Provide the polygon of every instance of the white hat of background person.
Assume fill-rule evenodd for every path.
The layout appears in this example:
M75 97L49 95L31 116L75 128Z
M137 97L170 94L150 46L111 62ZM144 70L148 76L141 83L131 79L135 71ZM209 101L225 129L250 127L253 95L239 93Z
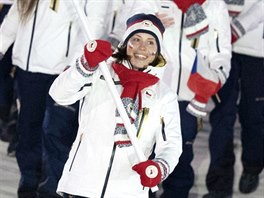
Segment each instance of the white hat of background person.
M162 23L155 15L141 13L139 14L134 15L128 19L126 23L127 27L126 31L123 37L123 44L126 45L129 39L130 38L135 34L140 32L147 33L151 34L156 40L158 48L158 54L159 54L161 49L162 43L162 39L165 28Z

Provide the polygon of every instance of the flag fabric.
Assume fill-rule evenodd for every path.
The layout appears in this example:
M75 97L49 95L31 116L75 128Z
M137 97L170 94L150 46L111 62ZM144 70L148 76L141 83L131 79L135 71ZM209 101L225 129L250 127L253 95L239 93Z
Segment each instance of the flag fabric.
M187 83L188 87L195 93L196 97L196 99L200 102L207 103L209 99L212 95L216 94L219 89L220 89L221 85L220 81L215 71L211 69L209 65L208 60L204 57L198 52L197 53L196 58L195 58L191 73Z

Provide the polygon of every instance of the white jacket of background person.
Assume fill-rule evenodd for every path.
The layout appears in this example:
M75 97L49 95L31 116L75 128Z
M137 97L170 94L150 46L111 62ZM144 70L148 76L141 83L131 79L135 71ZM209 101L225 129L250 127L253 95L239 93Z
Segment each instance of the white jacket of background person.
M115 36L122 35L122 32L125 27L123 24L130 15L141 12L150 13L165 12L159 8L164 3L170 7L166 12L168 14L174 17L175 24L171 27L167 28L163 36L163 48L167 62L167 66L165 70L163 79L178 95L178 99L189 101L194 97L194 93L188 88L187 83L189 78L196 54L196 50L192 46L193 40L188 40L185 35L183 28L182 12L173 1L157 0L149 0L147 1L136 0L132 1L125 1L124 8L126 9L119 11L123 14L119 14L116 21L116 25L114 30ZM224 84L229 75L231 54L231 37L229 17L225 2L221 0L207 0L202 6L206 14L209 21L209 31L200 37L197 49L209 63L210 68L217 71L222 84Z
M236 20L238 20L243 27L246 33L233 44L233 52L234 52L255 57L264 57L264 1L262 0L245 0L245 4L241 13L237 16Z
M136 172L132 170L132 166L139 162L137 156L133 147L126 147L113 149L114 141L114 132L116 124L116 120L115 116L116 106L108 87L99 68L95 71L92 77L83 77L77 70L74 65L57 77L50 89L50 94L55 101L62 105L68 105L80 100L79 128L77 136L72 148L57 189L58 192L66 192L70 194L94 198L100 197L106 181L109 166L112 165L109 179L106 185L105 197L110 198L148 198L148 188L143 189L139 176ZM163 159L169 164L169 173L171 173L178 162L182 149L182 142L179 111L176 94L171 91L168 86L161 81L142 90L142 110L141 124L138 130L140 135L138 135L139 145L147 158L152 152L154 143L156 142L155 157ZM113 70L109 61L108 66L115 83L118 92L121 93L122 89L118 77ZM149 73L158 77L163 68L148 66ZM161 123L164 118L165 126ZM124 61L124 65L129 66ZM113 155L113 160L110 159Z
M9 5L13 4L13 0L0 0L0 4L4 4L8 5L11 4Z
M57 10L50 8L52 1L48 0L40 0L35 15L34 11L26 23L21 22L16 1L15 1L1 26L0 33L0 53L4 54L10 45L14 42L12 62L15 65L26 71L43 73L46 74L59 74L69 65L82 53L84 44L87 42L84 37L76 11L71 0L63 0L59 1ZM80 1L81 9L88 13L87 22L94 38L101 38L105 32L108 24L106 19L111 11L109 7L111 1L106 0L96 1L87 0L89 1Z

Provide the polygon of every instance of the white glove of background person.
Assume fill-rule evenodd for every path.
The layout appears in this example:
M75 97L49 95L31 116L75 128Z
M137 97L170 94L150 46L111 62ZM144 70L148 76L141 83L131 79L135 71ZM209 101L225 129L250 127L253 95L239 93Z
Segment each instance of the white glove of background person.
M120 43L120 39L115 33L111 32L108 36L107 38L107 42L108 40L111 44L112 51L115 51L117 47L118 47Z
M164 13L160 12L155 15L161 20L161 21L165 28L169 28L171 26L175 24L174 18L172 17L169 16L171 15Z

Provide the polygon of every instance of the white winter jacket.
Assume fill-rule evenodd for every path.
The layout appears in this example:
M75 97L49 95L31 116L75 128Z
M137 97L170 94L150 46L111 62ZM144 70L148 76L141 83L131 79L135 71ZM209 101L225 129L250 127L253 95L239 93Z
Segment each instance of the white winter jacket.
M194 93L188 88L187 84L197 51L192 47L193 41L186 38L183 28L183 23L185 15L183 15L181 11L173 1L159 0L149 0L147 1L135 0L133 1L125 1L125 11L121 10L121 14L118 15L116 27L115 31L117 35L122 35L121 29L125 29L125 26L119 24L125 24L126 19L135 13L143 12L150 13L164 12L161 7L165 2L170 8L165 12L174 18L176 24L166 29L163 38L163 52L168 63L164 75L164 80L178 95L179 100L190 100L194 97ZM202 5L209 21L209 31L201 36L199 40L197 49L210 64L204 67L209 67L217 72L220 79L223 85L229 75L230 68L231 48L230 25L228 12L224 1L220 0L208 0Z
M79 125L78 133L71 150L61 178L59 182L57 191L92 198L98 198L105 192L104 198L148 198L148 189L142 187L139 175L131 169L134 164L138 163L138 159L133 148L133 147L120 148L118 147L114 148L114 132L116 124L115 117L116 107L105 81L100 70L96 70L91 77L85 77L80 74L76 67L72 67L61 74L54 82L50 90L50 94L55 101L62 105L66 105L71 104L78 100L81 100L80 106ZM176 95L163 82L159 82L142 90L142 101L141 124L138 130L140 135L138 136L139 144L146 158L151 154L154 144L156 143L155 150L156 158L161 158L165 160L171 173L178 162L182 149L182 143L178 105ZM110 60L108 63L109 69L114 80L118 92L121 93L122 89L118 77L112 69ZM159 73L160 68L149 67L150 73L155 75ZM106 177L110 174L109 178Z
M246 32L246 34L239 39L233 45L233 51L237 53L251 56L256 57L264 57L264 1L262 0L245 0L245 4L241 13L238 15L236 19L241 23Z
M4 54L12 43L14 42L13 53L13 64L26 71L34 72L38 72L46 74L59 74L79 56L83 49L84 44L87 42L81 29L79 19L71 0L63 0L59 2L58 9L53 9L50 0L39 0L39 3L35 11L26 23L21 22L20 17L18 13L17 2L15 1L8 14L1 26L0 33L0 53ZM108 17L108 4L110 4L108 0L99 1L91 0L86 1L80 1L81 8L87 13L88 18L87 22L91 28L91 33L94 38L100 38L105 33L105 29L107 24L105 19Z

